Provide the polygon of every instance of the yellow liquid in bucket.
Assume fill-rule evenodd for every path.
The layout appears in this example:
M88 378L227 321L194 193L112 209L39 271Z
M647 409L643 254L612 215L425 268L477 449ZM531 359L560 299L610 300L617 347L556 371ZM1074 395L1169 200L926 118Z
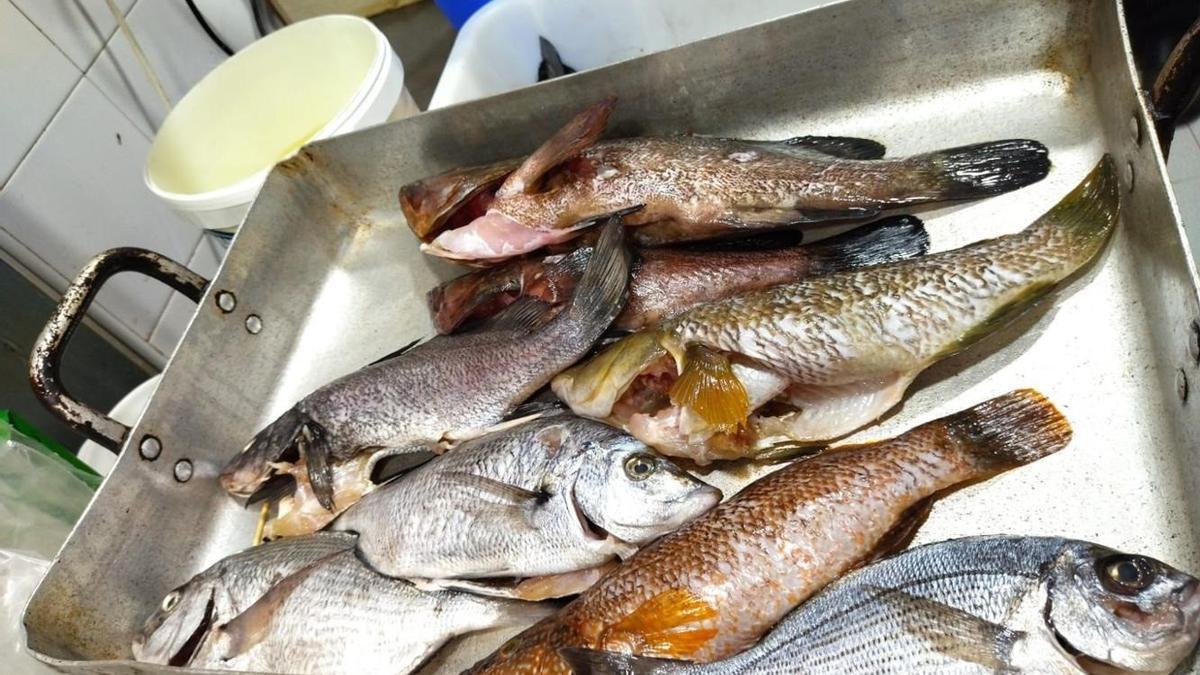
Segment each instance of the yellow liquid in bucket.
M160 128L147 160L148 177L161 190L187 194L203 193L228 186L272 166L301 147L345 108L370 72L378 51L375 33L359 20L333 16L298 23L257 42L216 68L179 103Z

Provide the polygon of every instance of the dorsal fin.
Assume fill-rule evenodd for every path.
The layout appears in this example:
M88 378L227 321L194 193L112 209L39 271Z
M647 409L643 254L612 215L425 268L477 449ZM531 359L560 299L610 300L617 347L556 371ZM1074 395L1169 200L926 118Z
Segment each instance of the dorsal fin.
M579 113L561 128L524 161L514 172L507 177L497 192L499 198L536 190L540 179L554 167L577 155L597 140L606 127L608 119L616 103L616 97L610 96Z

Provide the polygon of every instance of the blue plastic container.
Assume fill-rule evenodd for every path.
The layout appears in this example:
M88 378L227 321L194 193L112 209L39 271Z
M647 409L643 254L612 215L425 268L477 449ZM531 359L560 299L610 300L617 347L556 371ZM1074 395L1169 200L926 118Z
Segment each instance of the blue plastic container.
M483 5L487 4L488 0L435 0L435 3L441 11L445 14L456 30L461 28L464 23Z

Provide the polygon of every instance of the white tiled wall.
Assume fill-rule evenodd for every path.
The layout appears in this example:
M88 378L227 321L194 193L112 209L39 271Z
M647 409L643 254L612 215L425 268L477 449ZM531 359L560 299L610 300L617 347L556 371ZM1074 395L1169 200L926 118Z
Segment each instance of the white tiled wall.
M143 186L142 169L154 132L168 111L150 85L105 0L0 0L0 152L0 247L53 287L61 291L87 260L100 251L117 246L141 246L190 264L200 275L212 276L219 259L198 227L175 215ZM115 0L173 103L225 57L197 25L183 0ZM93 316L150 361L161 364L174 348L191 314L190 302L147 278L132 274L115 277L98 297ZM223 38L236 50L254 38L247 0L203 0L196 2Z
M1188 124L1177 128L1169 157L1168 166L1169 174L1190 244L1194 261L1200 262L1200 118Z

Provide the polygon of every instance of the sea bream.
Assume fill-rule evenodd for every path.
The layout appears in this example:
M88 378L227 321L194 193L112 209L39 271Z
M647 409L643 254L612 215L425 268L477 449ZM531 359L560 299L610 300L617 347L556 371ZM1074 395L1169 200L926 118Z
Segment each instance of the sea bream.
M568 674L569 670L558 649L572 647L696 661L724 659L749 647L797 605L850 570L879 555L902 548L918 526L934 495L1018 467L1063 449L1072 437L1069 423L1043 396L1028 389L989 400L959 413L921 425L893 439L843 449L793 463L750 484L736 496L639 551L556 614L523 632L473 668L472 673Z
M483 592L533 599L573 594L591 585L607 562L630 556L638 547L674 529L718 504L722 495L632 437L601 423L560 413L462 443L453 450L381 486L332 522L330 529L357 532L359 557L380 573L419 581L423 587L464 587ZM505 585L465 584L450 580L494 580L504 577Z
M1120 199L1111 159L1106 156L1075 189L1024 231L952 250L880 266L816 277L694 307L652 328L630 335L553 380L552 390L578 414L609 421L667 455L687 457L703 465L716 459L786 455L839 438L875 420L900 402L912 380L925 368L992 333L1032 307L1099 254L1117 223Z
M312 508L293 507L292 512L304 521L289 531L319 527L370 489L371 463L381 457L397 454L439 452L462 440L482 434L501 421L556 374L586 354L622 309L631 261L619 220L611 219L589 257L570 303L552 316L535 306L514 307L486 328L468 334L437 337L386 360L345 375L306 396L255 436L245 449L229 462L220 476L223 487L234 496L250 497L274 475L294 471L294 459L302 459L312 495L328 513L324 518ZM369 454L371 461L347 467L335 491L335 465L353 462L361 454Z
M1148 556L1122 553L1094 543L1047 537L987 536L947 541L922 546L847 575L796 609L758 644L740 654L712 663L694 663L575 649L563 650L576 675L749 675L818 674L881 675L900 672L918 675L1009 673L1018 674L1165 673L1174 671L1195 649L1200 631L1200 581Z
M610 97L581 112L513 170L505 173L511 162L450 172L403 186L399 198L410 227L426 243L421 249L433 255L479 263L506 259L574 238L595 221L620 212L637 244L654 245L742 234L751 231L835 221L865 221L908 205L980 198L1013 190L1043 179L1050 167L1046 148L1036 141L1016 139L981 143L903 158L882 159L884 147L870 140L805 136L778 142L692 136L650 137L598 140L616 103Z
M218 563L222 573L202 572L207 581L198 585L196 579L168 595L144 636L134 647L135 657L143 661L194 668L321 675L369 673L403 675L415 669L447 641L456 636L493 627L527 624L552 612L553 606L485 597L458 591L423 592L407 582L384 577L366 567L351 550L343 548L296 567L293 560L283 564L279 554L268 560L251 550ZM157 636L169 626L176 611L187 617L205 616L188 642L167 659ZM229 600L225 596L238 596L242 602L254 598L231 617L217 611L217 604ZM268 544L275 552L291 550L305 537ZM273 580L267 587L257 583L264 576ZM185 631L170 631L176 637Z
M134 639L132 651L136 660L163 665L182 665L187 663L210 629L230 621L252 605L280 580L317 561L353 548L355 544L354 536L340 533L316 533L308 536L263 544L229 556L213 564L164 596L159 606L147 619L140 634Z
M613 323L612 330L629 332L645 328L696 305L813 276L913 258L928 252L929 239L920 220L912 216L895 216L813 244L777 246L773 236L768 247L748 251L745 239L700 250L665 248L643 248L636 252L625 308ZM571 252L515 260L500 266L479 270L438 285L426 297L436 330L444 335L455 331L463 322L490 317L520 297L533 297L553 305L569 300L590 251L590 245L584 245Z

